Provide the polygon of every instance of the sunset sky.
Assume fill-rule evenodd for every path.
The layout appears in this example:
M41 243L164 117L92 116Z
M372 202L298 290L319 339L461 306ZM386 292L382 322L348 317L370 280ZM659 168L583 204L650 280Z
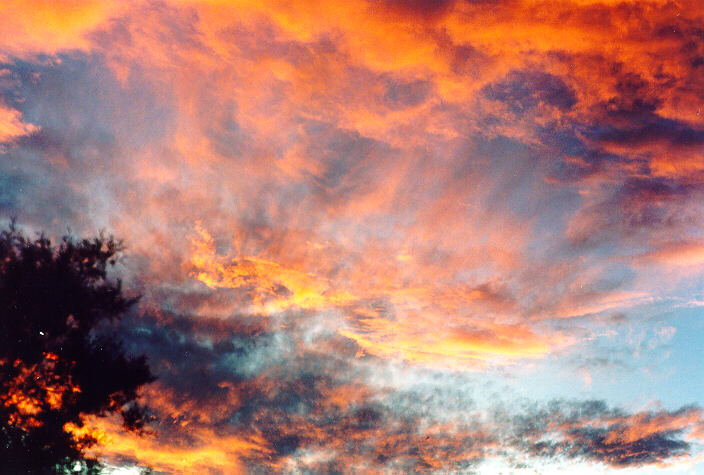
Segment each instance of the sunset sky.
M92 452L116 470L150 466L157 473L338 472L585 473L704 473L704 107L704 3L700 0L399 0L292 1L162 0L3 0L0 9L0 224L15 216L25 231L89 236L103 230L125 240L126 250L114 274L141 303L124 321L124 346L135 355L145 353L158 380L144 388L142 398L157 418L143 437L123 432L116 418L94 418L90 429L102 442Z

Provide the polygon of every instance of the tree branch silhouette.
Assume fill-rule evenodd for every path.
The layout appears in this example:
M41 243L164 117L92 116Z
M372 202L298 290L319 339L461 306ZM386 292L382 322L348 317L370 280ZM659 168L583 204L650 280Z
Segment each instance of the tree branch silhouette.
M144 356L128 356L112 328L139 299L124 296L121 281L109 278L108 273L123 249L122 242L101 234L91 239L77 239L67 235L56 246L44 234L32 239L17 228L13 220L8 228L0 233L0 473L62 473L80 464L84 473L97 473L100 463L85 456L85 451L97 442L91 435L76 435L84 425L84 418L89 415L121 414L125 430L140 431L149 420L148 411L137 402L138 389L155 379Z

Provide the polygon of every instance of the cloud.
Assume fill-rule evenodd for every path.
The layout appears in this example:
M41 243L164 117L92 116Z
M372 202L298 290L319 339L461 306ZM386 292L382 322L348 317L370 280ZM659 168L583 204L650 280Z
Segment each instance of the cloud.
M474 377L524 370L547 359L582 351L582 339L597 332L605 313L617 310L625 315L667 297L688 276L699 275L703 184L701 163L703 74L702 6L697 1L472 1L228 2L210 1L121 2L76 2L58 10L48 2L5 2L6 34L1 43L0 106L0 210L57 235L69 225L80 234L104 228L127 239L129 254L122 267L126 284L143 294L143 311L125 335L147 353L161 377L156 390L144 395L159 415L158 437L139 442L121 437L107 421L96 421L114 442L104 449L165 471L222 470L232 462L275 469L335 471L351 467L403 470L470 470L489 456L496 457L504 429L467 425L443 426L437 413L408 418L391 407L396 387L375 385L391 364L419 373L460 374L461 387ZM587 411L586 405L545 413L556 433L550 441L529 436L530 445L511 444L532 455L576 457L618 466L666 462L694 453L697 445L682 438L697 425L686 421L696 410L620 414L604 408L580 419L569 411ZM656 424L663 428L634 436L627 428Z
M546 405L513 403L508 410L492 403L489 411L482 411L453 380L439 374L427 384L411 383L404 392L386 383L373 383L376 367L350 357L360 348L330 331L319 331L299 317L276 322L243 318L199 318L150 312L125 321L122 331L129 351L145 352L160 379L143 395L156 419L151 433L139 440L121 434L113 420L92 419L90 429L104 445L97 450L110 461L126 460L164 471L216 471L235 466L248 469L313 470L367 469L382 470L469 470L479 467L486 460L504 457L508 453L519 453L530 466L552 460L588 460L615 467L669 464L684 460L700 446L704 425L699 407L686 407L673 411L659 409L631 412L610 407L603 401L555 401Z
M513 113L524 113L540 105L552 106L564 111L572 108L577 101L573 90L560 78L546 73L526 71L511 71L504 79L498 82L485 86L483 90L484 95L490 99L505 103Z
M404 470L423 469L464 469L474 466L493 443L492 436L475 425L441 424L426 418L414 418L397 410L398 400L386 400L382 392L363 382L367 370L339 353L346 344L353 355L356 348L333 334L317 336L315 345L306 346L300 332L310 331L299 320L289 322L286 333L274 326L263 330L260 322L246 327L241 320L202 319L198 321L182 316L162 314L146 314L125 322L122 330L129 351L145 352L160 379L143 394L156 418L151 433L140 440L121 434L112 420L95 418L90 421L90 430L103 444L98 453L114 462L125 459L163 471L206 470L215 471L234 466L290 470L338 470L344 467ZM332 358L320 358L333 347L338 354Z
M654 263L658 263L669 266L696 266L701 265L704 261L704 244L697 242L676 242L672 243L666 243L659 246L651 252L641 257L643 262Z
M349 290L345 288L336 289L327 279L254 257L244 257L225 264L216 254L213 239L207 231L197 226L198 237L192 240L194 250L191 259L194 268L193 275L211 288L239 289L247 295L241 304L241 310L268 315L291 309L323 311L335 308L348 315L350 329L341 329L340 334L355 341L365 351L375 355L398 356L408 361L451 366L460 365L483 365L485 361L498 361L524 357L533 358L542 356L552 349L567 344L569 339L558 334L543 337L524 325L487 324L474 320L462 325L459 321L446 328L431 330L432 317L418 313L418 309L455 311L455 305L462 301L500 310L513 305L509 298L485 284L474 288L451 288L442 293L434 288L398 288L358 286Z
M0 104L0 142L9 142L23 136L31 134L37 130L36 126L23 122L21 115L17 110L5 107Z
M0 42L0 52L22 57L26 55L53 54L63 50L72 49L88 50L91 44L85 37L87 33L120 12L122 8L119 2L88 0L72 0L58 8L51 2L44 0L20 1L12 0L3 4L3 13L5 20L5 34Z
M675 411L646 411L628 414L609 408L600 400L575 403L554 402L548 408L517 418L516 442L537 457L589 459L614 467L640 466L659 463L668 463L688 455L694 446L690 436L701 430L701 410L693 407L684 407Z

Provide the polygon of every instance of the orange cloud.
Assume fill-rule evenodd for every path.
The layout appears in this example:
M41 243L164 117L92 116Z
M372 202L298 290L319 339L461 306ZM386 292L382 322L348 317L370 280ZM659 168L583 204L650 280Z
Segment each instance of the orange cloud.
M704 263L704 243L696 242L675 242L659 246L653 251L639 258L644 262L649 262L669 266L698 266Z
M197 317L290 314L301 320L314 313L333 312L343 317L326 320L359 353L439 368L471 370L541 358L576 342L572 335L552 330L543 321L629 308L656 299L661 286L611 279L611 265L651 262L670 268L702 264L704 254L693 231L698 199L690 190L701 185L703 136L701 46L695 40L704 10L700 1L532 0L484 2L268 1L62 2L10 0L0 7L5 23L0 48L4 60L80 50L99 65L100 79L118 79L119 94L107 101L99 87L89 95L50 81L46 91L62 114L32 151L41 154L47 143L62 149L67 174L57 171L57 181L88 198L100 224L131 240L137 282L144 285L149 306L171 306ZM168 448L165 441L136 442L105 424L108 452L126 454L167 472L226 467L229 461L273 450L258 434L224 435L198 425L212 424L216 413L241 403L235 398L217 405L177 404L173 395L159 407L162 414L195 429L193 446ZM282 431L305 433L310 446L319 448L309 463L343 455L343 442L302 418ZM44 129L26 122L18 109L0 106L0 142L10 142ZM103 149L84 138L96 132L67 111L73 101L108 105L94 115ZM443 468L443 457L461 459L449 436L430 441L423 468ZM424 440L363 430L355 437L375 439L378 454ZM326 407L352 406L372 391L365 387L350 401L338 389L326 388ZM105 150L112 154L108 173L87 160ZM635 433L615 431L608 441L634 443ZM192 230L193 222L199 222L192 240L173 239ZM57 71L71 55L51 58ZM633 420L644 431L653 420ZM664 242L634 260L632 254ZM297 468L292 457L277 466ZM44 121L43 103L33 110ZM147 120L145 111L164 108Z
M16 2L8 4L18 51L30 46L49 53L75 47L100 51L126 88L138 70L176 112L160 143L150 143L125 166L140 185L116 198L140 216L115 219L117 229L145 229L144 249L170 246L175 255L185 251L166 241L172 227L198 218L220 222L217 227L251 234L234 240L245 248L233 263L208 249L191 260L198 278L210 286L248 291L255 311L355 306L357 311L375 299L387 299L405 319L404 328L423 328L427 323L412 314L421 311L434 315L450 314L450 328L475 328L480 312L504 326L519 323L533 297L515 270L526 263L527 243L535 237L535 223L517 213L501 191L515 185L491 170L503 160L459 142L480 133L509 136L536 147L545 146L535 132L536 125L595 122L625 94L628 74L642 77L642 97L658 96L657 111L666 119L698 121L696 114L679 103L697 91L666 87L660 80L684 63L677 35L652 38L641 31L644 18L656 23L673 15L677 5L666 2L523 1L519 2L441 2L437 8L356 1L340 5L327 2L303 2L295 6L273 2L168 2L157 5L132 4L119 9L108 2L73 2L61 12L39 1L27 16ZM531 98L536 108L522 118L514 109L522 91L509 91L507 102L486 97L487 86L509 79L522 70L543 72L560 80L564 91L574 91L574 105L557 108L545 93ZM647 141L637 147L581 137L610 151L636 150L658 175L679 177L696 169L694 150L672 159L667 140ZM587 313L633 303L601 295L587 301L552 294L549 278L543 309L546 315ZM253 208L266 215L276 239L256 238L242 223ZM595 186L637 171L619 162L603 165ZM514 295L476 297L477 287L486 282L504 282ZM592 233L592 213L568 226L568 232ZM10 112L6 136L23 133L21 117ZM171 254L155 272L175 278L182 267L169 265ZM305 242L332 244L316 256ZM687 18L696 18L701 7L688 3ZM437 338L462 352L451 335ZM569 164L588 167L586 159L573 156ZM352 158L334 154L344 142ZM544 178L544 165L536 161L536 178ZM118 22L128 42L111 30ZM327 125L324 134L306 121ZM223 205L237 199L237 209ZM487 204L502 204L489 212Z
M196 225L200 238L192 241L195 251L191 258L191 262L196 270L194 275L199 280L212 288L244 288L251 292L254 312L261 312L269 314L286 310L292 307L304 309L323 309L327 307L342 306L352 301L354 297L347 292L331 290L322 279L317 279L312 275L293 269L286 268L276 263L255 257L245 257L230 263L225 263L216 256L213 239L206 230Z
M430 366L471 370L484 367L488 363L500 364L526 358L540 358L570 341L560 335L540 336L527 327L495 325L488 329L442 330L431 330L412 320L403 325L383 320L365 320L361 326L364 331L354 331L340 330L341 334L357 342L364 351L378 356L399 357L411 362Z
M7 0L0 7L0 12L3 18L3 33L0 37L0 53L22 56L36 54L54 54L63 50L79 49L84 50L90 49L91 43L85 35L123 10L126 6L121 2L98 0L66 0L58 4L50 0Z
M24 122L20 112L14 109L6 107L0 103L0 143L4 142L8 142L22 136L30 134L38 129L35 125ZM0 71L0 78L2 75L2 71Z
M624 427L612 430L607 436L605 440L606 443L631 443L658 433L663 432L690 430L693 428L697 429L701 427L703 423L701 410L694 409L673 414L663 412L652 416L648 414L637 414L626 418L610 420L609 423L616 423Z
M462 319L460 312L467 307L504 304L500 301L494 304L491 299L498 298L486 289L449 288L444 291L430 287L404 287L401 282L390 280L366 285L362 282L352 285L352 290L337 289L333 282L253 256L230 261L216 254L214 240L201 225L196 225L197 237L192 239L193 252L191 256L194 277L212 288L244 289L249 293L253 312L267 315L289 309L322 310L335 307L348 316L352 329L341 329L340 334L353 340L366 352L379 356L393 356L417 363L471 369L489 362L510 361L519 358L536 358L569 343L570 339L560 335L541 336L528 327L523 325L487 324L471 318ZM381 299L386 299L397 316L392 319L364 303ZM448 323L438 328L433 322L443 317Z
M87 453L93 456L99 456L104 460L124 460L125 457L147 465L154 470L170 473L191 473L195 471L225 471L229 473L246 473L246 466L239 461L248 454L262 450L261 442L250 437L230 436L223 436L210 429L200 428L191 432L192 441L188 444L180 446L168 441L161 442L155 435L138 437L125 432L116 421L104 418L92 418L86 422L85 429L73 430L76 437L87 434L96 439L101 444Z

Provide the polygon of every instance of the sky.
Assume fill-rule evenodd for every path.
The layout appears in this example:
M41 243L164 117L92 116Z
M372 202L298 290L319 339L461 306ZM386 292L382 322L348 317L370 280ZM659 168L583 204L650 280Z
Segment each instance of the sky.
M92 451L118 474L149 465L157 473L589 473L704 473L704 367L700 364L704 337L704 4L699 0L298 0L133 0L4 0L0 8L0 217L4 224L14 215L25 230L88 236L104 230L124 240L126 248L114 274L140 302L123 321L124 345L131 354L145 354L157 378L140 395L156 418L144 436L122 432L119 419L92 417L89 430L101 441Z

